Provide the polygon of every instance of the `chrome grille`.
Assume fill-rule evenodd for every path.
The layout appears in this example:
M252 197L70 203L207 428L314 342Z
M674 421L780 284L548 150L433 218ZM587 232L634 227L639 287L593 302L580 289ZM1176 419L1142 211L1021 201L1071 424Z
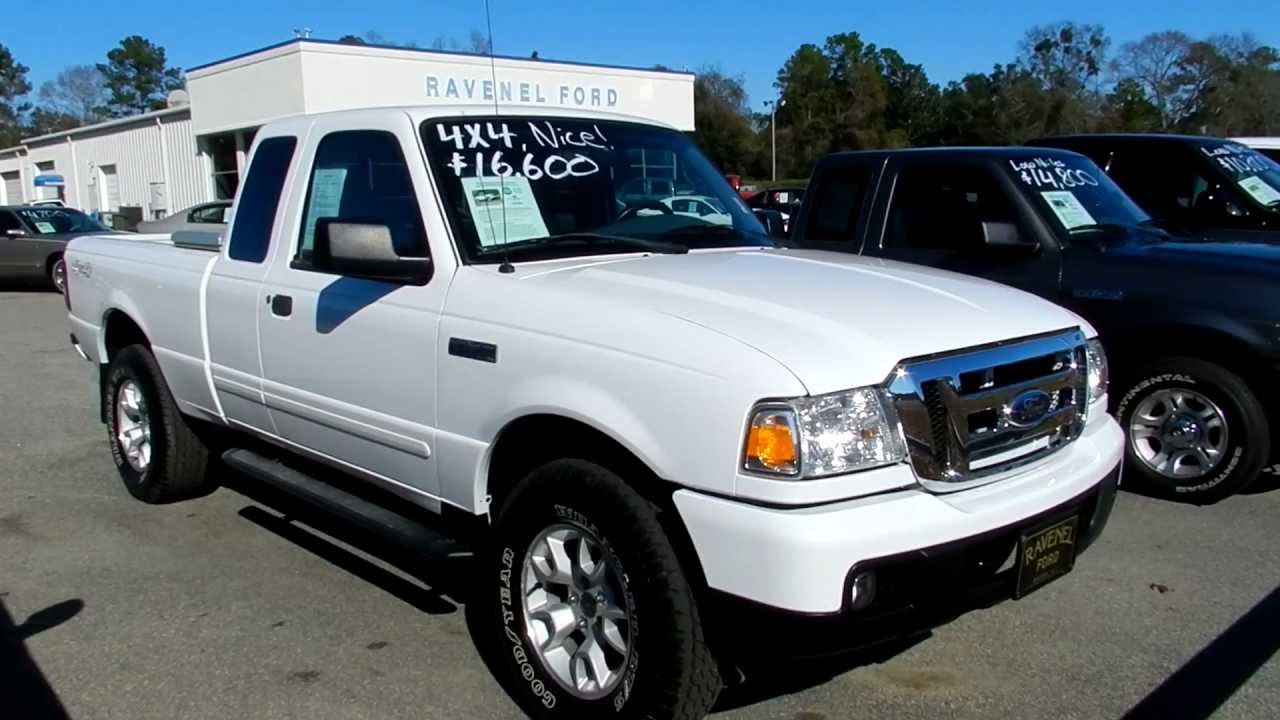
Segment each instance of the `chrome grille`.
M1087 407L1087 362L1084 336L1078 329L1017 340L999 345L903 362L891 377L889 388L905 437L911 464L924 487L938 491L958 490L985 482L992 475L1046 456L1075 439L1083 429Z

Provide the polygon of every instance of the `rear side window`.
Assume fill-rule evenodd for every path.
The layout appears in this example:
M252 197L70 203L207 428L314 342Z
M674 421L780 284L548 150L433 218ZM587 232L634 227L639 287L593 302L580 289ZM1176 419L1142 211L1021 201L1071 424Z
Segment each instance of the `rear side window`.
M322 138L317 148L309 183L297 257L304 262L309 261L314 244L315 227L319 219L332 218L381 224L389 226L395 250L401 257L424 257L428 255L425 230L407 165L396 135L385 131L360 130L333 132Z
M853 238L871 179L871 170L862 167L846 166L829 168L820 175L816 188L811 195L812 203L805 230L805 240L816 242L850 242Z
M229 256L232 260L260 263L265 259L286 175L296 147L296 137L273 137L262 141L253 156L245 185L240 195L230 237Z

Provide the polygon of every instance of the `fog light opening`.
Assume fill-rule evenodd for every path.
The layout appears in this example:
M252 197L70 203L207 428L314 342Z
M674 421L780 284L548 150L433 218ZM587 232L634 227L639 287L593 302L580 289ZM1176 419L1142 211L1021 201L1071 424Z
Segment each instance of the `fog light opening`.
M874 600L877 588L877 582L875 573L871 571L856 573L851 584L849 601L851 610L861 610L870 606Z

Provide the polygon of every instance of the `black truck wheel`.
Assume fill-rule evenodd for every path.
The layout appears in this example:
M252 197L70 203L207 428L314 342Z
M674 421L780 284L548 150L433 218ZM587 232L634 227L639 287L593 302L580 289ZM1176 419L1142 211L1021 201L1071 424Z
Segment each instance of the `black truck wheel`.
M610 470L582 460L557 460L541 467L521 481L501 508L494 527L493 541L479 565L481 616L486 638L482 641L503 686L525 713L537 718L702 718L714 703L721 685L717 666L706 643L694 594L652 506Z
M1138 375L1138 380L1126 389L1115 410L1127 437L1126 476L1137 481L1145 489L1165 497L1199 503L1212 503L1238 492L1255 479L1270 455L1270 429L1267 417L1259 401L1242 378L1221 366L1197 359L1176 357L1154 363Z
M104 390L108 404L108 430L113 459L128 491L137 499L150 503L162 503L186 498L199 493L206 485L210 456L207 448L180 413L151 350L141 345L131 345L120 350L111 360Z

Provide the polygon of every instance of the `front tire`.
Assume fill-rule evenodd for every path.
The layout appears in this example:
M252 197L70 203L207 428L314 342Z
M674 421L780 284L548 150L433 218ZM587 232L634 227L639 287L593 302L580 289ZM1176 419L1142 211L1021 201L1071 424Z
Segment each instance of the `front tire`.
M1126 472L1145 489L1163 497L1198 503L1213 503L1242 490L1255 479L1270 456L1271 435L1268 418L1256 396L1242 378L1219 365L1192 358L1169 358L1148 366L1122 396L1115 411L1127 435Z
M485 652L493 659L500 682L525 713L536 718L701 718L709 711L721 688L718 669L706 642L693 590L652 506L610 470L582 460L558 460L539 468L519 483L502 507L494 526L493 543L480 562L482 618L488 628Z
M111 361L104 390L108 404L108 429L112 455L123 482L132 496L147 503L164 503L195 496L207 487L210 458L207 446L197 436L179 411L152 352L144 345L131 345L120 350Z

